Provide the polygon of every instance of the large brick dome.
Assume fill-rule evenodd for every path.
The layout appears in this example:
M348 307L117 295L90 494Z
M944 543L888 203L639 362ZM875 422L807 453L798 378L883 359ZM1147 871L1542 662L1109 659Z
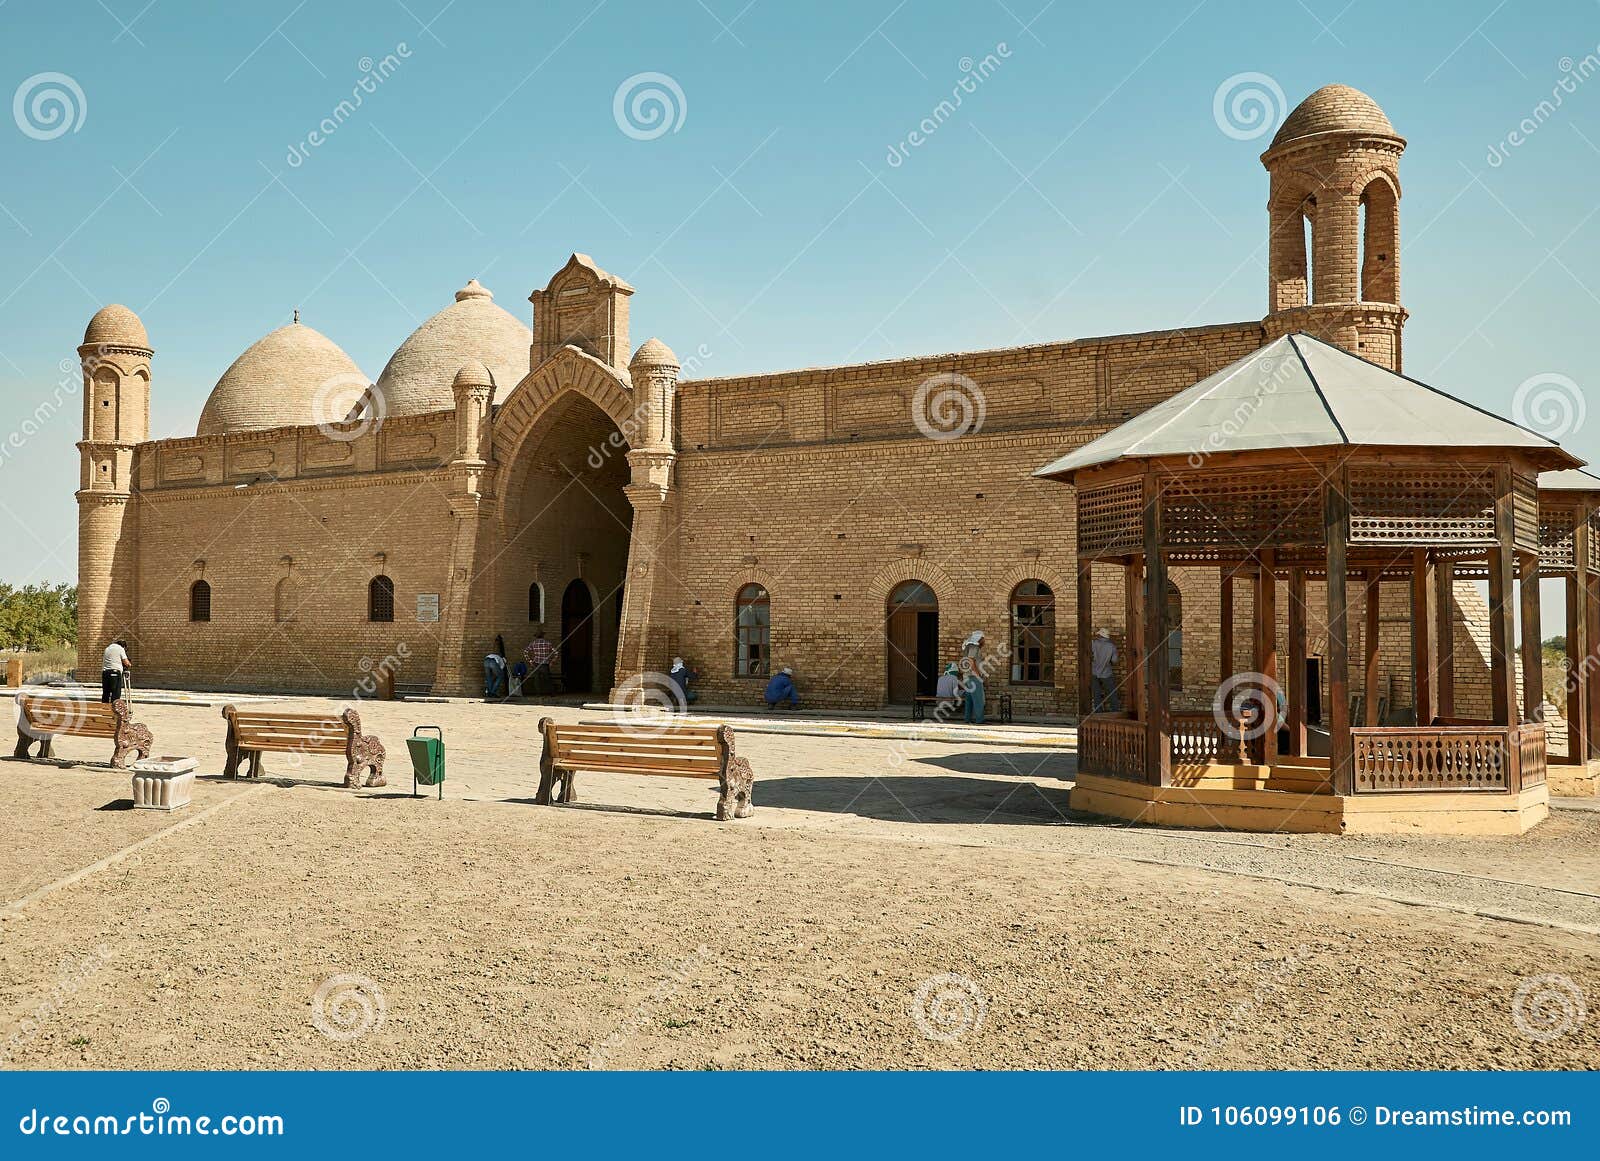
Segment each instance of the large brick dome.
M351 405L369 380L341 347L313 328L296 322L267 334L240 355L217 382L202 412L196 433L200 436L339 421L345 417L340 403Z
M1354 132L1387 136L1397 136L1391 123L1376 102L1368 95L1348 85L1332 84L1318 89L1300 103L1287 117L1272 141L1273 149L1298 139L1329 132Z
M376 391L383 398L386 415L393 417L449 410L455 406L452 385L456 372L466 363L479 360L491 370L497 387L497 403L527 375L530 363L531 330L493 301L493 294L474 279L456 293L454 303L429 318L395 351L377 380Z

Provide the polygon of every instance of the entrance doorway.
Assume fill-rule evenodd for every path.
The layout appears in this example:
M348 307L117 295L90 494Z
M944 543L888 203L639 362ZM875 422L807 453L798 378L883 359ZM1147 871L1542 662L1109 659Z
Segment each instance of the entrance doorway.
M932 589L921 581L907 581L894 588L888 601L886 627L888 663L887 678L887 700L894 704L910 704L916 695L931 696L935 693L938 675L938 600Z
M561 639L560 652L564 692L592 692L594 669L593 665L594 611L592 594L584 581L575 578L563 592L561 608Z

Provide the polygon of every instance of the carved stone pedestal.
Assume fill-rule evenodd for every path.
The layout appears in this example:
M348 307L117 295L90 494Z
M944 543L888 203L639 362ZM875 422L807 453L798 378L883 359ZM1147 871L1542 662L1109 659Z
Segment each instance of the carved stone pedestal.
M135 808L174 811L190 804L198 759L193 757L166 756L138 761L132 765L132 795Z

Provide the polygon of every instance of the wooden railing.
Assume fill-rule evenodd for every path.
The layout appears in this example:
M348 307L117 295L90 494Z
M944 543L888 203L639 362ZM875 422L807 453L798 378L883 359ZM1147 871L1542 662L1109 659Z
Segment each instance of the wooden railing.
M1408 791L1508 791L1513 787L1513 729L1501 726L1440 727L1361 727L1352 729L1355 792L1360 793ZM1542 754L1542 729L1537 744Z
M1139 782L1147 781L1147 761L1146 724L1121 714L1094 714L1081 720L1078 731L1078 765L1081 772Z
M1517 745L1520 782L1522 788L1544 784L1547 776L1547 761L1546 728L1544 723L1526 723L1517 727Z
M1241 742L1238 737L1239 727L1235 726L1231 732L1225 731L1212 712L1198 712L1186 711L1173 713L1171 717L1171 761L1175 765L1218 763L1223 764L1236 764L1249 760L1242 756Z

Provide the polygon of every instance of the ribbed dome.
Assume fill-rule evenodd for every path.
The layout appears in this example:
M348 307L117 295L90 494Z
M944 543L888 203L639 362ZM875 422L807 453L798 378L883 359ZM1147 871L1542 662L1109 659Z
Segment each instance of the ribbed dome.
M148 337L140 319L131 309L119 304L110 304L100 309L91 319L84 334L83 345L110 345L149 349Z
M1289 114L1273 139L1272 146L1276 147L1293 140L1327 132L1357 132L1396 137L1393 126L1376 102L1368 95L1352 87L1340 84L1331 84L1318 89L1305 99Z
M532 336L528 327L493 302L493 295L474 279L455 294L456 301L424 322L396 350L375 384L390 417L449 410L455 406L452 385L456 372L468 362L480 361L491 370L497 389L497 403L528 374Z
M651 337L641 344L630 362L630 367L663 366L679 367L679 363L675 353L657 338Z
M453 379L453 386L458 387L494 387L495 383L492 373L481 361L471 360L459 369Z
M342 421L341 401L348 405L368 381L354 362L338 345L315 329L297 322L268 333L240 355L217 382L202 412L197 430L199 436Z

